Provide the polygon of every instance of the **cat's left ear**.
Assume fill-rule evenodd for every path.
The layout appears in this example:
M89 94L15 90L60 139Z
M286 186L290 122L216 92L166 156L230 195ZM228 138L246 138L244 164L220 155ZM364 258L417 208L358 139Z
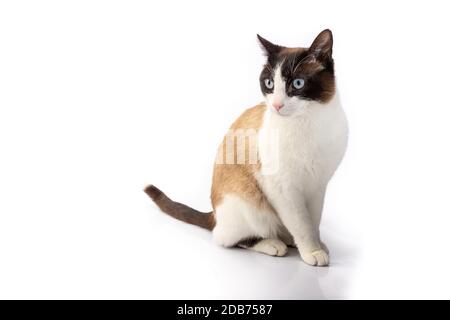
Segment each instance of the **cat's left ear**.
M330 59L332 56L333 38L331 30L327 29L321 32L316 38L313 42L309 49L309 52L314 56L319 59Z

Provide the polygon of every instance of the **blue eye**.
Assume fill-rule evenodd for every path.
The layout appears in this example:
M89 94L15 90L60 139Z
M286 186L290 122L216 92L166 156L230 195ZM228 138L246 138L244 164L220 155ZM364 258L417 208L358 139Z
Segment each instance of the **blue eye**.
M301 89L304 85L305 82L304 79L298 78L296 79L294 79L293 83L293 87L296 89Z
M273 80L269 79L265 79L264 82L265 86L269 89L273 89L274 88L274 84Z

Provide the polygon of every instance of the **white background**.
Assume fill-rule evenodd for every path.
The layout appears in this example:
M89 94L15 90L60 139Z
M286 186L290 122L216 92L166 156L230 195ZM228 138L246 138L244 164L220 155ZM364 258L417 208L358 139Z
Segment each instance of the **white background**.
M449 167L449 122L448 81L450 58L448 9L445 1L292 1L5 1L0 4L0 298L449 298L448 245L450 240ZM351 134L347 156L328 189L322 232L332 251L330 268L307 267L293 249L286 258L275 258L237 249L223 249L212 244L210 232L170 219L158 211L141 190L148 183L154 183L174 199L205 211L210 210L209 191L215 150L229 125L244 109L262 101L258 80L260 68L264 61L256 41L256 33L285 46L308 46L323 28L331 28L335 37L334 56L342 101L349 118Z

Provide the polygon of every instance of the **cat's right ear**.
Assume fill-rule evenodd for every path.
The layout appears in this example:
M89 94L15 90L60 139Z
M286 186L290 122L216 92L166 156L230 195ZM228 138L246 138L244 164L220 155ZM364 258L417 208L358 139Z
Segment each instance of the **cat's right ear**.
M261 47L265 54L268 56L276 54L280 51L281 51L282 47L274 44L260 36L261 35L257 34L257 37L259 41Z

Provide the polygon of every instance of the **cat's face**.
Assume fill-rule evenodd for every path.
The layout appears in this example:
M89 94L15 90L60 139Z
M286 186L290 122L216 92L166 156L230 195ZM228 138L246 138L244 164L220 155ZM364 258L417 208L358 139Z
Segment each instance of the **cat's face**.
M260 84L262 92L265 97L267 106L274 112L282 116L296 116L300 115L308 108L317 105L311 102L326 103L334 96L335 88L334 66L332 56L332 34L330 30L323 30L316 38L310 48L287 48L273 44L258 35L261 45L267 56L267 62L262 71L260 77Z

